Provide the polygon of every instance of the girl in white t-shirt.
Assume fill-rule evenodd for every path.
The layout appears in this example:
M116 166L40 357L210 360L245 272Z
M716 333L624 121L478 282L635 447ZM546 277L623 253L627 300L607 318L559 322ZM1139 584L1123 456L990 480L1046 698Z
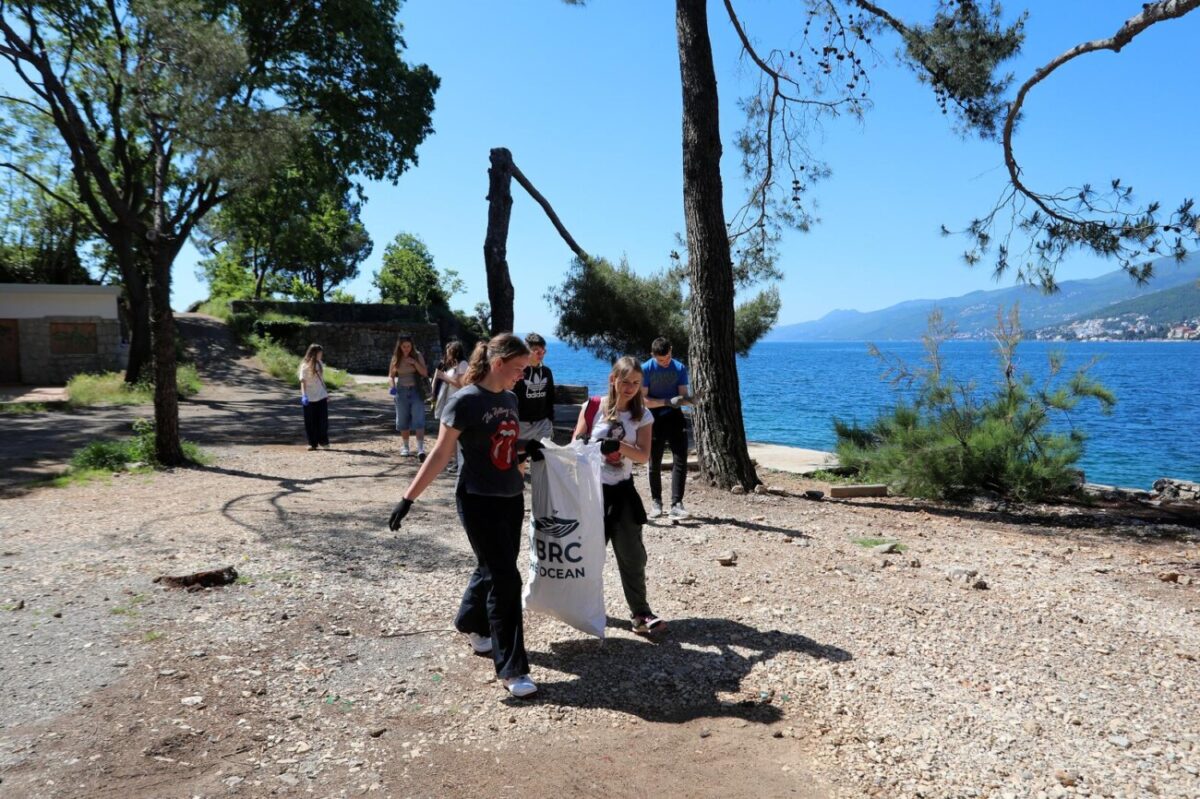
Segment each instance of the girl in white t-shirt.
M465 358L465 352L462 343L457 340L451 340L446 346L442 362L434 375L434 379L440 383L437 391L433 413L435 418L440 421L446 404L455 393L465 385L464 379L468 370L468 363Z
M317 344L310 344L301 362L298 370L306 435L309 445L309 450L316 450L319 446L329 449L328 426L328 394L323 378L323 348Z
M599 441L605 458L601 473L603 488L604 521L606 541L611 541L617 562L625 597L632 615L632 628L636 633L655 634L666 630L666 622L651 611L646 595L645 567L647 559L642 532L647 518L642 501L635 488L632 476L632 463L647 463L650 452L653 418L644 404L641 388L643 375L637 359L627 356L616 361L610 373L607 392L589 425L587 404L581 411L574 435Z

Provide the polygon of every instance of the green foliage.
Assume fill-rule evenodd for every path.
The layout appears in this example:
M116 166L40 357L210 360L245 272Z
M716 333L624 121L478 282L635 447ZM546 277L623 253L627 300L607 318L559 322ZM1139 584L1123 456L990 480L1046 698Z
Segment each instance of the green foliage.
M136 405L152 403L154 398L153 384L147 380L132 385L125 382L123 374L116 372L100 373L81 373L73 376L66 385L69 404L73 407L84 407L98 405ZM182 363L177 367L176 378L177 391L180 397L192 396L200 390L202 382L194 364Z
M155 455L154 424L150 419L138 419L133 422L134 437L118 441L99 440L91 442L72 456L70 472L87 474L93 472L113 472L154 468L160 467ZM186 460L195 463L207 463L208 457L192 442L183 440L182 444Z
M234 316L229 298L211 297L196 306L195 312L208 315L221 320L232 327Z
M9 402L7 403L0 403L0 415L22 415L47 412L53 409L57 409L67 403L51 402L52 403L41 402Z
M266 371L274 377L294 388L299 388L299 367L302 356L290 351L280 344L268 338L252 334L250 341ZM324 379L327 388L331 391L347 388L353 384L353 380L347 372L325 364Z
M984 139L995 139L1008 105L1005 93L1012 81L1012 74L996 77L998 66L1015 56L1023 43L1026 14L1022 14L1012 25L1005 26L1001 21L1002 10L998 2L991 2L986 6L973 0L942 0L930 25L911 25L903 34L909 63L921 81L930 84L943 114L955 113L964 131L974 131Z
M359 265L370 253L373 245L358 217L362 206L352 198L353 188L349 179L320 157L315 143L297 149L290 162L260 185L250 186L226 202L204 225L208 248L215 254L200 264L200 273L210 286L210 296L234 299L268 298L281 294L303 301L323 301L341 284L357 275Z
M778 289L773 286L761 292L753 299L735 308L735 344L738 354L747 354L753 345L771 330L776 323L781 305Z
M247 266L233 247L225 247L213 256L200 261L197 267L196 278L208 284L210 301L227 303L231 300L250 299L255 296L256 282L255 275Z
M600 358L611 361L628 354L640 357L649 351L650 342L663 335L672 341L676 355L685 358L687 351L687 324L681 274L676 270L668 270L646 277L635 274L624 258L616 267L603 258L576 259L572 263L564 284L548 291L544 298L559 312L556 336L575 347L586 349Z
M467 353L472 352L476 342L490 338L490 306L486 303L481 302L476 305L473 315L458 309L452 311L457 328L457 334Z
M28 283L83 284L95 283L80 255L90 235L81 216L34 187L5 181L0 183L0 283ZM70 194L70 185L57 187L58 191Z
M90 469L110 471L121 471L132 461L127 443L111 441L93 441L72 456L71 465L77 469Z
M1015 375L1015 351L1020 339L1019 320L1015 307L1006 323L1001 315L996 333L998 362L1002 378L992 394L982 397L974 385L955 380L944 373L940 345L952 332L936 311L930 318L930 330L925 338L926 366L915 369L872 348L872 353L888 364L887 373L895 382L913 390L912 398L903 400L867 428L834 420L838 456L842 466L855 469L866 479L887 483L900 494L956 500L984 490L1028 502L1070 495L1079 486L1075 465L1083 453L1085 435L1075 427L1061 433L1049 429L1053 417L1074 409L1082 399L1094 399L1107 413L1115 402L1113 394L1088 375L1089 364L1063 380L1061 354L1052 354L1048 379L1038 387L1028 375Z
M307 320L282 320L260 319L254 323L253 327L255 335L277 342L285 342L307 329L309 324Z
M435 266L433 256L420 238L410 233L401 233L386 247L381 268L374 276L373 283L380 293L381 301L427 308L449 308L450 297L463 290L463 283L454 270L439 271Z
M588 260L574 259L563 285L550 289L545 298L559 313L556 335L573 346L585 349L601 358L611 360L629 354L641 357L648 353L650 344L659 335L672 340L675 355L686 359L688 347L687 300L684 294L686 282L683 270L677 266L646 277L636 274L624 259L616 267L601 257ZM744 355L775 324L780 305L778 291L771 287L735 309L735 331L736 353Z

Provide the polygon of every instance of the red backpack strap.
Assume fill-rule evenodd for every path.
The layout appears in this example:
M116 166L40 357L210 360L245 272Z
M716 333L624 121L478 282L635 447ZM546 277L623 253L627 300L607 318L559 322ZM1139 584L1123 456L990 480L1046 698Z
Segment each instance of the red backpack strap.
M603 397L599 396L594 396L589 398L585 408L584 417L587 429L586 430L587 435L590 436L594 424L594 420L599 410Z

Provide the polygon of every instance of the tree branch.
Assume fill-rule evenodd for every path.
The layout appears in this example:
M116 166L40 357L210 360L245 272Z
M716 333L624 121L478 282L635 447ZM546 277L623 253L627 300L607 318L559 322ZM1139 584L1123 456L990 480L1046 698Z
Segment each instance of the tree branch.
M1020 168L1013 152L1012 137L1021 108L1029 91L1065 64L1082 55L1103 50L1118 52L1138 35L1157 23L1181 17L1200 6L1200 0L1161 0L1157 2L1144 4L1142 12L1127 20L1112 37L1082 43L1061 54L1037 70L1019 89L1008 111L1002 137L1005 163L1014 187L1033 202L1047 215L1067 224L1082 224L1078 218L1062 214L1046 202L1046 197L1029 189L1020 178Z
M68 208L75 214L94 232L101 233L96 225L92 223L91 216L83 209L78 207L73 200L55 191L40 179L19 166L11 162L0 162L0 168L6 168L16 173L34 185L42 192L64 206Z
M511 163L510 168L512 176L543 209L556 229L572 251L581 259L586 261L588 257L587 253L578 245L570 234L565 228L549 203L536 189L515 164Z

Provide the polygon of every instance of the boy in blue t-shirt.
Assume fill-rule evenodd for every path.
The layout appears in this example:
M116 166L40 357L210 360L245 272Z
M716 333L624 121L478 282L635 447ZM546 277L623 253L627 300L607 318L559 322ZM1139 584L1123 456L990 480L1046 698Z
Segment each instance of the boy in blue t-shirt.
M686 421L680 406L691 403L688 388L689 379L686 365L672 358L672 345L668 339L659 336L651 345L652 358L643 363L643 393L646 405L654 416L648 476L652 500L649 517L662 516L661 464L665 449L669 447L673 457L670 519L686 519L689 515L683 504L683 498L687 472L687 438Z

